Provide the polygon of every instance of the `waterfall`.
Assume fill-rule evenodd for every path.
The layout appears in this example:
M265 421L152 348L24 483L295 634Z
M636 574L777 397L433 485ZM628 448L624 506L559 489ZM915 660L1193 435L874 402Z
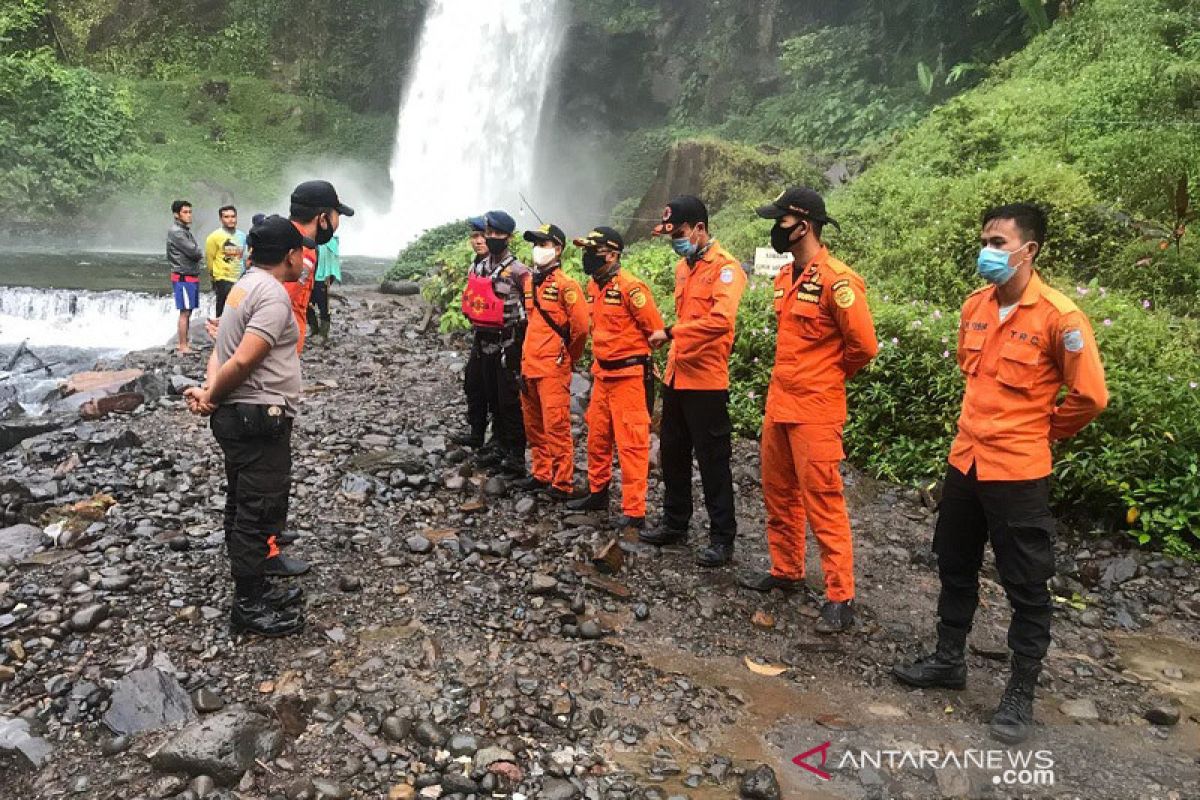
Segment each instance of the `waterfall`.
M528 188L535 163L535 147L541 111L564 31L560 0L432 0L425 20L415 63L402 99L390 172L393 190L390 210L382 215L365 214L354 237L346 239L373 253L389 256L429 227L503 206L516 215L520 201L517 193Z
M31 348L66 347L121 352L164 346L174 334L178 315L171 297L123 291L97 292L74 290L3 287L0 291L0 349L8 352L27 339ZM193 319L203 320L209 310L204 303L193 315Z

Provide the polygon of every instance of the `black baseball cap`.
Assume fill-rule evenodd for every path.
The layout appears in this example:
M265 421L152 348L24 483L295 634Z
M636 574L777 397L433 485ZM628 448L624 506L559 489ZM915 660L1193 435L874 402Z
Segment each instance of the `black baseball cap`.
M252 253L256 251L274 256L282 256L293 249L301 247L314 249L318 246L315 241L303 235L290 220L277 215L271 215L252 227L248 234L247 243Z
M486 217L482 216L474 216L467 218L467 224L469 229L473 232L483 233L487 226L485 218Z
M342 204L333 185L327 181L321 180L305 181L294 188L290 199L291 203L313 209L328 208L335 209L343 216L354 216L355 212L351 207Z
M566 241L565 233L557 225L551 224L543 224L538 229L524 231L523 238L526 242L539 243L551 242L561 247L565 247Z
M664 209L661 223L655 226L652 231L653 235L666 235L673 236L681 225L703 223L707 225L709 220L707 208L699 198L691 195L681 195L672 200Z
M808 187L793 187L784 191L771 202L758 208L757 213L761 218L778 219L789 213L796 214L813 221L832 225L840 230L840 226L837 221L828 215L823 197L816 191Z
M581 248L595 248L606 246L618 251L624 251L624 242L622 236L613 228L605 226L597 226L586 235L573 240L574 245Z
M484 217L487 228L497 232L512 235L516 229L516 223L512 216L503 210L493 210L487 212Z

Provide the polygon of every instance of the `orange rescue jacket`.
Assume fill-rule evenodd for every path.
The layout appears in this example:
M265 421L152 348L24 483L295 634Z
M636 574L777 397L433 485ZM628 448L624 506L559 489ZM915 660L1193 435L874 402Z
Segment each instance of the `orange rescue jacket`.
M570 372L575 362L581 357L587 340L589 324L588 307L578 282L556 267L535 287L533 276L525 284L525 304L528 323L523 345L521 368L522 374L528 378L550 377ZM558 327L570 334L567 343L547 320L548 315ZM534 300L534 291L538 292L536 306Z
M1074 436L1106 407L1108 398L1103 367L1089 320L1069 298L1044 283L1035 271L1016 306L1001 323L995 286L984 287L968 297L962 309L957 351L958 363L967 381L956 435L948 461L964 474L975 464L978 480L1033 480L1047 476L1052 468L1050 442ZM1055 403L1063 385L1069 390L1060 405Z
M635 365L618 368L605 368L601 362L614 362L633 358L648 357L651 353L649 338L654 331L662 329L664 324L649 287L641 280L620 268L612 278L601 287L594 278L588 282L587 299L591 307L592 327L593 374L599 377L641 377L645 374L643 366Z
M748 278L739 262L715 240L693 268L684 258L677 263L674 297L677 320L670 328L671 343L664 379L665 385L684 390L723 390L729 387L729 360L733 346L738 308Z
M859 275L823 248L805 268L792 264L783 268L775 279L773 303L777 318L776 352L765 410L768 420L779 423L844 424L846 417L846 382L875 357L878 349L873 320L867 303L865 282ZM798 279L794 279L797 270L802 270Z

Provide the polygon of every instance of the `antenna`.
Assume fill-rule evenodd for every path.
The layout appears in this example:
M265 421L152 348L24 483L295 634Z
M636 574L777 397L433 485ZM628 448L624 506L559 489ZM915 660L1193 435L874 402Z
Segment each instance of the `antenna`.
M535 217L540 224L545 224L544 220L540 217L529 202L519 190L518 194L520 198L524 204L530 211Z

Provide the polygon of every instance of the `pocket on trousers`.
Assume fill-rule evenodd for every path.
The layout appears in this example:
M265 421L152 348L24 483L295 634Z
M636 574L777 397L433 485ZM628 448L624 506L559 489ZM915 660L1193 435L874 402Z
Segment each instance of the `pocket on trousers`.
M643 413L627 412L620 421L625 431L625 439L629 446L639 448L648 448L650 428L648 417Z
M807 490L816 493L841 493L844 488L843 480L839 470L840 461L808 461L805 470L805 481Z
M993 536L993 548L996 553L997 570L1002 581L1019 584L1042 583L1054 575L1053 519L1036 520L1032 519L1021 523L1010 524Z

